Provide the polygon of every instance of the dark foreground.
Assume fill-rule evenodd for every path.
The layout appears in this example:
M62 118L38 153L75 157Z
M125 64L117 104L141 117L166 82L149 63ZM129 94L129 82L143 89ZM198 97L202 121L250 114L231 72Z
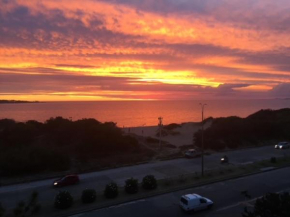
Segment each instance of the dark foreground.
M249 206L251 207L255 199L256 198L261 196L268 192L290 191L290 168L284 168L255 175L218 183L196 188L176 192L137 201L103 209L75 215L71 217L91 217L95 216L104 217L126 217L130 216L134 217L161 216L171 217L184 216L188 216L188 214L184 213L179 207L178 203L181 195L189 193L198 193L213 200L215 204L213 210L196 213L193 216L216 217L227 216L236 217L240 217L244 207ZM247 190L252 197L252 199L245 199L240 192L246 190Z

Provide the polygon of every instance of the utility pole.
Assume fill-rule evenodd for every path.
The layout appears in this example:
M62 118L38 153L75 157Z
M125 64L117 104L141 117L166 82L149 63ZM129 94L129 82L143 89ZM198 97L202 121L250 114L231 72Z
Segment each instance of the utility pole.
M159 148L161 151L161 138L162 130L163 122L162 124L163 120L163 117L158 117L159 123L158 122L159 130Z
M203 177L204 175L204 134L203 136L204 132L204 108L207 104L200 103L202 110L202 147L201 162L201 173Z

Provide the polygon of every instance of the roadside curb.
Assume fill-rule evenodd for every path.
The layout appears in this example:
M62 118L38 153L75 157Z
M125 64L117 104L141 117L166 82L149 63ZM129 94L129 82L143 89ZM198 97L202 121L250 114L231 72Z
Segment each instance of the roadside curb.
M182 190L185 190L191 188L195 188L212 184L225 181L228 181L245 177L259 174L264 173L275 170L283 169L289 167L290 167L290 165L279 167L274 167L271 169L263 171L261 170L256 172L229 177L217 179L218 180L208 181L203 183L199 183L191 185L190 184L178 187L178 186L169 190L165 190L158 192L154 192L144 195L136 196L136 197L121 201L114 201L94 206L94 207L79 209L75 211L67 212L65 213L67 214L57 214L52 216L57 217L67 217L73 215L75 215L96 210L100 210L102 209L120 205L123 204L132 202L137 200L141 200L147 198L149 198L165 194Z

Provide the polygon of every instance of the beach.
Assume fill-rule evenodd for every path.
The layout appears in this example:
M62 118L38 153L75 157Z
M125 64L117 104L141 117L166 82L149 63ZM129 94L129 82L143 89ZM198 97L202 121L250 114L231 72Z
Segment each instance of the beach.
M179 148L179 147L193 145L193 135L199 130L201 130L201 123L197 122L186 122L188 123L184 123L178 124L179 126L171 130L165 130L163 125L163 131L161 132L166 132L161 136L161 140L165 142L175 146ZM159 127L157 126L141 126L143 127L139 127L123 128L123 132L133 134L141 137L152 138L159 140ZM208 128L211 124L210 120L204 124L204 129Z

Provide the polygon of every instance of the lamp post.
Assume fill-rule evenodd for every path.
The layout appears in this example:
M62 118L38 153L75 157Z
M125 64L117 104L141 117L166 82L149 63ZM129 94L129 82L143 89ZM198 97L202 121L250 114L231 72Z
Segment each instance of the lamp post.
M207 104L200 103L200 105L202 109L202 147L201 162L201 173L203 177L204 173L204 137L203 132L204 134L203 130L204 131L203 127L204 123L203 124L204 118L204 108Z
M158 117L159 124L158 122L159 130L159 148L161 152L161 140L162 128L163 122L162 124L163 118L164 117Z

